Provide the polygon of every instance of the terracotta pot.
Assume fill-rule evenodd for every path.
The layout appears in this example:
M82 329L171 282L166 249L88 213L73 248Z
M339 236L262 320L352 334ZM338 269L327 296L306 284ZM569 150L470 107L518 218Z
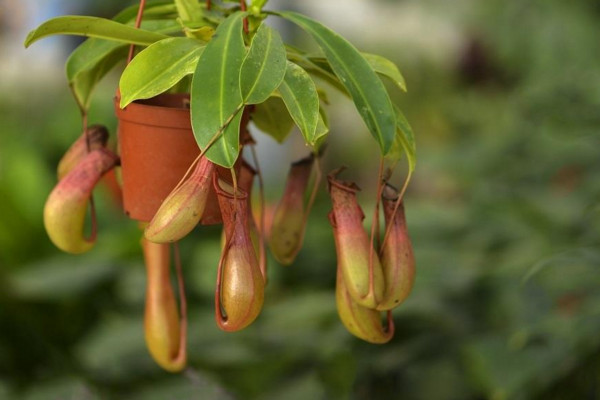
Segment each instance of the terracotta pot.
M119 122L118 133L122 172L123 194L123 205L126 215L139 221L149 221L153 216L164 199L180 180L199 153L199 149L194 139L191 127L188 96L183 95L162 95L151 99L135 102L122 109L118 106L119 101L115 98L115 110Z
M189 106L189 95L181 94L163 94L151 99L133 102L123 109L119 108L119 101L115 98L115 111L119 122L118 133L122 173L123 195L123 206L126 216L141 221L150 221L163 201L180 180L199 153L199 149L195 141L191 125ZM216 194L210 193L205 214L201 221L202 225L222 223ZM218 172L222 179L231 182L230 170L219 167Z

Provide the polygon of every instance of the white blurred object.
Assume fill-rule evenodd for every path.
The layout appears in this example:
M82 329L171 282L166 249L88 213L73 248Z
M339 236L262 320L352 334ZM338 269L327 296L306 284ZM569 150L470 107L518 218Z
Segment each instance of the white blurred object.
M66 38L53 37L45 38L41 42L32 44L27 50L23 44L28 32L47 19L64 14L69 11L65 9L65 2L60 0L23 0L19 1L11 0L0 0L0 22L2 29L0 36L0 53L2 57L0 63L0 90L4 91L39 85L66 85L66 80L63 73L65 60L68 55L65 44Z
M338 1L304 0L300 2L291 2L287 0L270 0L268 7L282 9L293 7L299 11L319 21L342 35L363 51L377 52L377 47L393 47L406 54L410 54L410 58L423 57L437 63L446 63L463 47L465 39L457 19L467 14L473 0L455 0L448 2L444 0L420 1L395 1L351 0ZM381 54L393 58L390 54Z

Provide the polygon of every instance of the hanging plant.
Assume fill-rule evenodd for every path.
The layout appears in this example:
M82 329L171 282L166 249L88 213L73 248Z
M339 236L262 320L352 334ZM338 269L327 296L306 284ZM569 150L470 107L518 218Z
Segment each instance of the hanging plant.
M251 325L261 311L267 278L265 244L267 240L275 258L283 264L292 264L302 245L307 218L321 182L320 150L330 134L326 109L327 95L321 83L351 99L381 154L375 210L370 234L363 229L364 215L356 199L357 185L337 179L338 170L328 176L333 205L330 220L333 227L338 259L336 299L341 320L351 333L369 342L384 343L394 335L391 311L407 297L414 281L414 259L404 216L403 196L415 166L415 145L412 130L399 108L392 102L382 78L405 92L405 82L396 65L382 56L361 52L341 36L315 20L295 12L265 10L266 0L234 1L163 0L148 2L142 0L139 6L128 7L111 20L88 16L63 16L46 21L26 36L25 47L49 35L64 34L90 37L72 52L65 65L68 83L81 112L84 132L59 164L59 181L45 205L44 220L50 239L65 252L78 253L92 249L96 234L92 190L102 175L116 167L121 169L124 211L130 217L143 222L145 235L142 241L148 277L145 324L147 346L158 364L171 372L185 368L187 319L184 287L176 243L199 224L224 224L224 239L215 292L215 312L218 326L229 332ZM250 121L281 144L296 125L313 154L291 165L285 192L279 204L269 236L266 232L262 180L252 138L246 127ZM118 122L119 155L106 147L106 129L87 126L87 115L94 87L114 66L127 60L114 101ZM285 44L277 31L264 22L276 17L297 25L318 44L319 52L310 53ZM409 169L400 192L387 182L396 163L404 156ZM262 212L257 222L252 215L249 194L256 174L259 181ZM175 253L179 290L179 307L169 279L171 247ZM83 238L85 215L89 204L92 210L92 236ZM383 205L386 225L382 239L379 235L379 203ZM240 156L243 146L252 147L253 168ZM387 311L387 328L382 321L381 311Z

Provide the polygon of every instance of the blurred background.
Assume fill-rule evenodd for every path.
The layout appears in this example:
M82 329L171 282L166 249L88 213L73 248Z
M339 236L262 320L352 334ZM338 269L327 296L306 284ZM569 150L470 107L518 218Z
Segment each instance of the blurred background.
M264 310L256 322L240 333L219 332L213 318L213 293L219 250L219 227L200 228L180 243L189 302L189 369L173 376L153 364L143 339L144 273L137 224L125 218L106 191L98 190L99 240L92 252L78 256L64 255L49 242L42 225L42 208L55 182L55 166L63 153L80 132L81 121L63 72L63 62L79 41L75 38L48 38L25 50L22 43L27 32L48 17L64 14L88 14L111 17L123 6L123 1L0 0L0 359L0 399L600 399L600 179L600 3L596 0L464 0L270 1L270 8L293 8L313 16L351 40L361 50L384 55L397 63L407 80L408 94L395 93L416 134L418 154L417 170L405 200L408 223L416 255L418 273L412 296L394 312L396 335L388 345L366 344L347 333L336 315L334 298L335 254L327 213L331 204L323 187L311 216L304 246L293 266L283 268L272 259ZM349 167L344 177L359 182L364 210L372 209L378 158L376 147L348 100L331 95L331 142L325 161L325 172L343 164ZM282 194L288 163L307 153L296 131L282 147L265 135L256 134L270 204ZM119 75L119 68L97 89L89 122L107 124L114 138L116 123L111 103ZM313 46L305 36L284 25L287 37L301 46ZM395 174L396 185L403 181L402 166Z

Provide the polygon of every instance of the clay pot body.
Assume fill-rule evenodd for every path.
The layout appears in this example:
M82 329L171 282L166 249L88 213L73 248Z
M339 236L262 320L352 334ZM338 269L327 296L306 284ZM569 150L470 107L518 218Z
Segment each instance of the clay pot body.
M119 123L118 131L119 149L121 160L123 195L123 207L126 215L133 219L141 221L150 221L163 201L179 182L200 152L192 131L189 106L189 94L163 94L150 99L135 101L123 109L119 108L119 100L115 99L115 110ZM216 224L222 222L216 195L211 189L201 224ZM231 183L230 170L218 167L217 170L220 177Z
M118 134L122 173L124 211L130 218L142 221L150 221L163 201L180 180L199 153L199 149L195 141L191 126L188 96L183 95L162 95L151 99L133 102L123 109L119 108L118 102L115 98L115 111L119 121Z

